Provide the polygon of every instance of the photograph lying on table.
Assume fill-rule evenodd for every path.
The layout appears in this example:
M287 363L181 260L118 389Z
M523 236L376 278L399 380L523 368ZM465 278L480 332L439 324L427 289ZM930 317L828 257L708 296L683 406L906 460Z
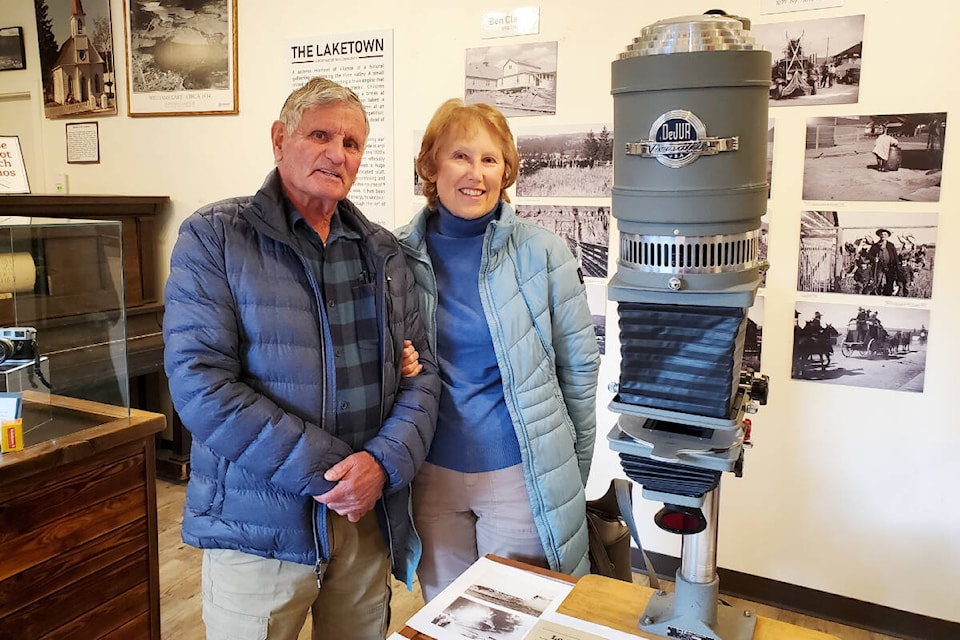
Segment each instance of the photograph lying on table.
M116 94L115 61L110 4L109 0L85 0L82 4L75 0L35 0L35 8L45 117L52 119L85 116L116 115Z
M833 18L752 25L751 34L762 47L772 53L770 96L770 106L858 103L864 26L864 15Z
M484 103L495 106L506 116L554 115L556 111L557 53L557 41L467 49L465 71L465 102L469 104Z
M801 215L800 242L797 291L835 293L929 299L932 295L934 267L936 256L937 214L924 212L892 212L804 211Z
M515 194L520 197L537 196L608 197L612 194L613 174L613 134L612 125L599 124L595 125L572 125L563 131L553 128L542 133L532 132L515 134L520 157L520 165Z
M940 197L946 121L946 112L921 113L863 116L813 117L807 120L803 189L803 200L895 201L938 202Z
M485 557L479 560L418 612L407 622L407 626L438 640L461 640L465 638L484 638L488 640L520 640L529 632L541 615L548 611L554 611L573 588L573 584L495 561Z
M826 304L814 301L798 301L796 305L791 378L849 386L912 392L923 392L929 321L929 310L920 308L886 307L870 304Z

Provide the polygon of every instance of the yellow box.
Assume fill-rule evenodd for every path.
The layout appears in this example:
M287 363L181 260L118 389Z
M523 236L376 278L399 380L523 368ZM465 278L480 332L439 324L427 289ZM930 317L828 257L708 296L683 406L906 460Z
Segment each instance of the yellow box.
M3 421L0 425L0 435L2 435L2 441L0 441L0 452L18 451L23 449L23 438L22 419Z

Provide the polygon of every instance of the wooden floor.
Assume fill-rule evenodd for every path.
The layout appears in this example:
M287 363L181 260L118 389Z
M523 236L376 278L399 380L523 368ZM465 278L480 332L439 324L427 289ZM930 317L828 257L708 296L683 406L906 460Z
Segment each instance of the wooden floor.
M184 544L180 537L185 484L158 479L157 486L161 602L161 631L163 640L204 640L204 631L201 619L200 576L201 552ZM830 622L759 604L724 597L725 601L735 606L749 609L762 616L780 620L833 635L842 640L898 640L893 637L878 634ZM391 632L399 630L410 616L424 604L417 585L413 593L408 592L403 584L394 581ZM310 640L309 622L300 636L300 640ZM638 581L645 581L645 577L638 575Z

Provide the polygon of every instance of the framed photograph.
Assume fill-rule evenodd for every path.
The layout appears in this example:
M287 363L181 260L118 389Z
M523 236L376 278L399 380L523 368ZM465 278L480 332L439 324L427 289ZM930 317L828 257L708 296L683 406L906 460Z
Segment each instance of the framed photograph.
M558 42L546 42L467 49L466 54L464 101L468 104L485 103L495 106L506 116L523 116L554 115L556 111L557 56Z
M807 118L802 198L809 201L843 201L938 202L940 198L947 112L927 112L856 116L828 116Z
M17 70L21 70L26 68L25 52L23 38L22 27L17 26L13 27L0 28L0 71Z
M223 115L238 113L237 30L237 0L125 0L125 29L127 48L126 70L127 76L128 108L130 116Z
M592 125L565 125L516 134L517 145L520 156L520 165L515 194L521 197L540 196L611 197L613 182L613 129L611 124L596 124Z
M81 4L72 0L45 0L35 2L35 8L45 116L50 119L116 115L116 80L110 0L87 0Z
M0 136L0 194L29 194L30 190L19 140L19 136Z
M803 211L801 217L797 287L798 291L813 293L834 293L930 300L932 296L934 271L937 253L938 214L933 212Z
M864 14L844 17L752 25L751 34L762 47L773 54L771 73L770 106L789 106L857 103L859 99L860 77L863 52Z
M68 164L95 164L100 162L98 122L79 122L66 124L66 156Z

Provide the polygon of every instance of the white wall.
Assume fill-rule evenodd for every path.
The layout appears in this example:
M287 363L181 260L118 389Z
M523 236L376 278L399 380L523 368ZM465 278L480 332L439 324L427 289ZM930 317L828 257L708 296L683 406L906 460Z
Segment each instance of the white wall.
M770 208L770 259L764 319L764 372L771 377L771 400L754 418L754 448L747 452L744 478L724 477L718 558L722 567L951 621L960 621L960 512L955 495L960 482L960 394L953 367L960 357L959 304L955 295L960 253L938 251L925 389L922 394L861 389L790 380L790 360L800 211L806 207L801 200L805 119L811 116L949 111L956 117L960 100L947 50L954 45L960 6L952 0L846 0L841 8L766 16L760 15L761 0L738 0L725 8L763 23L866 13L860 104L777 108L773 190ZM609 65L644 25L667 17L700 13L724 3L689 0L663 2L550 0L541 4L541 34L506 40L481 40L479 26L482 12L532 4L463 5L445 0L363 0L336 8L311 0L241 0L239 10L240 116L129 118L122 98L119 116L100 119L101 164L66 165L63 121L46 121L40 114L36 31L31 0L3 0L1 26L23 25L28 44L28 70L0 73L0 135L22 135L33 193L50 193L55 173L69 173L71 194L171 195L173 205L160 253L168 256L178 224L197 207L214 199L255 191L272 164L267 132L286 94L288 74L283 45L287 38L394 28L395 43L396 224L407 221L419 204L411 194L413 130L421 130L440 101L463 93L464 48L521 42L560 41L557 115L512 119L513 127L612 122ZM609 309L608 351L601 375L599 444L588 494L595 496L622 470L603 439L617 417L604 408L610 399L606 384L617 379L615 310ZM960 141L950 132L943 165L946 178L940 204L920 204L909 210L940 212L938 245L943 249L960 242L958 157ZM651 550L678 556L680 538L658 531L650 518L660 505L639 501L638 520ZM900 211L903 203L840 204L841 210ZM122 51L123 3L112 0L116 49ZM3 99L3 95L31 92L33 101Z

